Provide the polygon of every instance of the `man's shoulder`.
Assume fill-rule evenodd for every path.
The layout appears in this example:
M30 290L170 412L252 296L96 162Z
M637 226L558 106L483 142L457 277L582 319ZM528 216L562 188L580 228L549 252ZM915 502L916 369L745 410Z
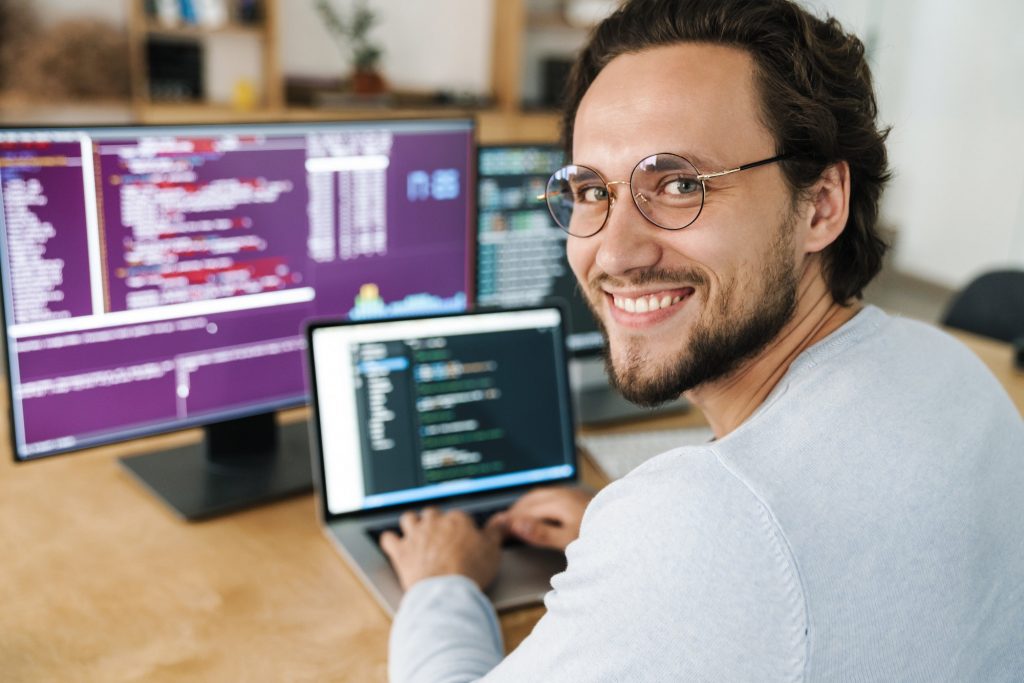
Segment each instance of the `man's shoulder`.
M868 307L846 326L799 356L754 419L740 429L759 441L794 430L804 434L818 430L830 432L847 428L858 431L867 423L904 428L914 424L925 425L933 423L933 419L914 421L914 417L947 415L955 420L964 402L972 402L1005 413L1008 400L1002 387L981 360L961 342L946 332L925 322L889 315L874 307Z
M858 374L867 369L873 369L877 372L891 372L893 368L915 368L923 363L953 362L983 367L965 345L948 333L934 325L922 321L889 314L874 306L867 306L849 322L824 340L804 352L793 365L799 373L807 374L804 368L826 366L832 371L845 369Z
M762 406L744 424L717 444L719 456L731 466L740 468L744 481L777 482L779 469L791 466L794 476L809 476L809 469L833 471L861 452L883 469L895 458L908 467L932 467L937 449L946 452L950 442L958 443L958 457L978 457L991 443L993 432L1020 433L1020 416L996 378L971 350L947 332L926 323L890 315L869 306L851 324L799 356ZM747 471L763 474L756 478Z
M698 544L706 534L706 542L722 546L734 542L750 549L752 540L770 547L778 542L770 512L761 500L756 490L736 474L720 459L714 444L673 449L654 458L602 490L587 513L589 517L602 517L602 523L621 528L625 534L638 527L644 527L657 534L685 534Z
M764 503L719 461L711 445L676 449L660 456L603 489L589 507L579 538L567 550L569 570L555 579L548 606L556 610L573 607L585 591L588 610L597 601L621 622L625 613L636 619L636 628L650 630L660 641L666 629L687 636L671 640L684 656L699 659L712 651L726 657L751 657L772 672L802 670L807 622L804 595L797 569L783 535Z

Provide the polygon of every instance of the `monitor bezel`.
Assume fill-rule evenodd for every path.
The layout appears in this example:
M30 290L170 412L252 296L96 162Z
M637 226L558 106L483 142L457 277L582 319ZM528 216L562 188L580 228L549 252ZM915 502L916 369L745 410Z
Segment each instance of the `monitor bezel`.
M307 383L310 388L311 404L309 423L314 489L321 518L326 523L385 515L398 510L444 505L453 501L471 501L496 495L522 492L541 485L572 484L580 480L580 458L576 441L576 416L570 388L568 367L569 353L565 343L566 310L560 303L549 303L543 305L508 308L491 307L474 309L464 312L439 315L420 315L369 321L354 321L338 319L312 320L306 326L306 357ZM559 319L557 329L562 344L558 347L564 355L560 364L560 398L567 411L566 433L562 436L568 440L570 462L572 471L569 475L538 482L491 488L483 491L439 496L426 499L342 512L331 512L327 502L325 462L319 413L316 376L314 364L312 340L314 332L319 329L365 324L401 322L415 320L478 316L541 310L557 310Z
M465 124L469 142L469 186L474 190L468 193L467 209L466 299L470 306L475 299L476 277L476 165L478 161L478 123L474 116L439 114L428 116L364 117L337 119L285 120L281 119L267 120L252 119L221 122L212 121L177 123L101 123L85 125L60 124L49 126L25 124L0 124L0 133L30 133L110 131L188 131L197 129L230 131L239 128L309 128L313 126L327 127L388 125L396 123L411 125L441 122L456 124ZM153 427L137 426L108 437L98 437L66 447L59 447L40 454L20 457L13 375L14 366L10 345L7 297L9 288L8 252L4 214L0 209L0 270L0 319L4 324L4 333L0 339L0 348L3 352L5 395L7 401L8 439L13 461L18 464L46 460L53 456L81 453L130 441L204 427L211 424L307 406L310 402L309 388L302 394L226 411L170 422L163 422ZM298 329L296 334L303 337L303 329Z

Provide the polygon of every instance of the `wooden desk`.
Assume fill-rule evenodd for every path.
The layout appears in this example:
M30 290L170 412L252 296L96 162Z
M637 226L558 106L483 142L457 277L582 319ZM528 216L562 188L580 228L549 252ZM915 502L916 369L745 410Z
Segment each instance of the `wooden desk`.
M989 368L1004 387L1022 415L1024 415L1024 372L1015 368L1013 362L1013 348L1008 344L957 330L946 330L974 351Z
M7 681L190 681L384 681L390 622L318 530L313 498L309 495L196 525L179 522L115 463L117 456L179 444L197 437L194 431L20 465L13 465L4 422L0 455L0 679ZM1024 376L1012 369L1008 346L959 334L994 371L1024 414ZM502 625L509 649L516 647L542 614L541 606L502 615ZM659 427L699 421L692 415L658 420ZM584 461L584 478L595 485L603 483L593 467Z

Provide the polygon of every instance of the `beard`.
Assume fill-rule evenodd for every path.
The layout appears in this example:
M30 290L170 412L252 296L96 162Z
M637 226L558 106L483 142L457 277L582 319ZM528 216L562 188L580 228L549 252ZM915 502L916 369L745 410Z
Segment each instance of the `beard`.
M652 407L677 399L685 392L699 386L731 375L746 361L761 352L793 317L796 309L798 279L792 253L793 215L781 223L762 272L760 291L753 297L737 300L743 293L735 280L727 284L716 306L709 301L707 309L695 325L688 342L668 359L659 364L643 347L640 338L625 341L624 360L620 365L614 362L609 335L592 301L587 297L605 341L604 358L606 370L613 386L628 400L638 405ZM672 282L691 282L707 291L708 278L697 270L658 270L643 272L630 281L636 285Z

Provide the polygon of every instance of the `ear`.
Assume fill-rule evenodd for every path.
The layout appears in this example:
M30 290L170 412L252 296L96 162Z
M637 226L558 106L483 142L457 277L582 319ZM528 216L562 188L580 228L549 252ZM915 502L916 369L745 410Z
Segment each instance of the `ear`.
M816 253L822 251L837 239L845 228L849 214L850 182L849 167L847 161L840 161L826 168L819 179L811 189L811 214L809 228L805 235L804 244L805 253Z

